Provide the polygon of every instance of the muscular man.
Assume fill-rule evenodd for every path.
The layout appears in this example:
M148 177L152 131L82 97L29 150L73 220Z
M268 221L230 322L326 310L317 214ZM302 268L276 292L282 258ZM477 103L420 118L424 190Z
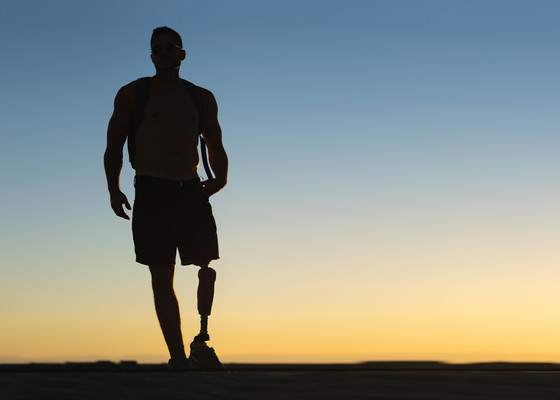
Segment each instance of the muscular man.
M132 164L135 170L135 196L132 227L137 262L148 266L151 274L156 313L170 354L169 367L176 369L222 369L221 365L212 348L207 346L206 318L210 313L215 272L209 265L210 261L218 258L216 227L208 199L227 184L228 159L222 143L222 133L217 117L217 105L214 97L210 91L192 85L200 94L198 100L202 102L202 109L179 76L180 65L186 56L180 35L170 28L161 27L154 30L151 39L151 59L156 69L156 75L149 79L149 97L134 135L133 150L129 148ZM126 196L120 189L120 176L123 160L123 146L131 131L133 111L139 82L135 81L119 89L114 102L114 111L109 123L104 163L112 209L118 217L130 219L123 207L131 208ZM201 332L192 343L190 357L186 357L181 329L179 307L173 285L175 258L178 249L182 265L193 264L199 266L198 308L202 318ZM198 174L198 137L201 132L206 143L210 162L215 178L201 183Z

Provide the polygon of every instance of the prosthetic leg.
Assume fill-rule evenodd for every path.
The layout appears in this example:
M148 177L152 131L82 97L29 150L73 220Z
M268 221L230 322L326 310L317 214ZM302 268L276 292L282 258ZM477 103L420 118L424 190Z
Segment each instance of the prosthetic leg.
M206 342L210 339L208 332L208 316L210 316L214 293L214 285L216 278L216 271L206 265L201 267L198 273L199 283L197 294L198 306L198 311L201 317L201 326L200 333L194 339L190 346L189 365L192 370L205 370L220 371L225 369L216 355L214 349L207 346Z
M208 317L211 313L214 294L214 286L216 278L216 271L212 268L204 265L198 272L199 284L197 292L198 312L201 317L201 324L200 333L194 338L194 342L204 342L210 339L208 332Z

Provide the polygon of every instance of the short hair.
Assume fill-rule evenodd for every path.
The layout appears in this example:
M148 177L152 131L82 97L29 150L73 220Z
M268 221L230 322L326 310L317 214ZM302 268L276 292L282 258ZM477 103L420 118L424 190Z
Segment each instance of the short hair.
M183 47L182 42L181 36L174 30L168 27L164 26L162 27L158 27L154 29L151 38L150 45L152 44L155 37L160 36L167 35L172 36L176 40L178 45L182 48Z

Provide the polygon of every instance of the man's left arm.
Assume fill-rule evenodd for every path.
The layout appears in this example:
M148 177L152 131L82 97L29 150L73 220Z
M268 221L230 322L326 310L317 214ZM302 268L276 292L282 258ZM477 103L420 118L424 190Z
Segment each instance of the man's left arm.
M221 190L227 184L228 170L228 158L222 140L222 132L218 120L218 107L215 99L213 95L210 91L204 90L202 92L205 108L204 124L202 128L202 134L207 147L209 160L212 171L214 172L215 178L212 180L205 181L203 191L209 197Z

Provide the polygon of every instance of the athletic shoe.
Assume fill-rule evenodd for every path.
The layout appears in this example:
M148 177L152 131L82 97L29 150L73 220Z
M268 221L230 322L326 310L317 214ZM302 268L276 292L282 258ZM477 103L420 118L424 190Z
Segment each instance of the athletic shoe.
M191 343L190 348L191 349L189 358L190 368L193 370L218 371L223 371L225 369L219 360L213 348L207 346L205 342L195 341Z
M189 359L187 359L185 355L184 357L171 358L168 362L168 369L175 371L187 371L191 369L190 366Z

